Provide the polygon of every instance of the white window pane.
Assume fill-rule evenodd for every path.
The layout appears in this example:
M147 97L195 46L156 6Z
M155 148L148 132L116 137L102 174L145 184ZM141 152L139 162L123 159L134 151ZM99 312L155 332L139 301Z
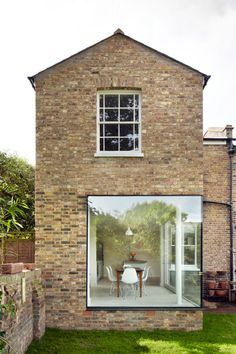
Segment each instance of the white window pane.
M100 138L100 151L104 151L104 139L102 138Z
M134 105L134 95L122 95L124 94L120 95L120 107L133 107Z
M195 246L184 246L184 264L187 265L194 265L195 263Z
M116 109L106 109L105 112L105 120L108 121L117 121L118 119L118 110Z
M99 114L99 120L101 121L105 120L104 119L103 109L100 109Z
M121 124L120 127L120 136L122 137L126 137L133 138L133 132L134 128L133 124Z
M118 95L105 95L105 107L118 107Z
M105 136L118 136L118 125L116 124L105 124Z
M127 151L134 150L134 143L133 138L120 138L120 150L123 151Z
M100 107L103 107L103 97L105 96L101 95L100 95L99 99L99 103Z
M120 121L133 121L134 112L133 109L120 109Z
M105 151L118 151L118 138L105 138Z

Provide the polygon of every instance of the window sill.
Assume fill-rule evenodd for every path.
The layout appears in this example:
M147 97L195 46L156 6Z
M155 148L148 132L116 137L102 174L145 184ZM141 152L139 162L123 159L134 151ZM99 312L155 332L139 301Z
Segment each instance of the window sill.
M140 152L112 152L109 151L105 152L98 152L94 154L94 157L144 157L144 154Z

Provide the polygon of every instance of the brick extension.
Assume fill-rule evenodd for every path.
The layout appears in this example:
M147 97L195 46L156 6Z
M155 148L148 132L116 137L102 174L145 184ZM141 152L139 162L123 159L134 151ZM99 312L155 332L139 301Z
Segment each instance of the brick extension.
M46 287L46 325L50 327L101 329L147 329L160 328L194 330L202 328L202 312L193 310L183 311L86 311L86 194L125 195L160 194L203 195L202 97L203 79L202 74L153 51L119 33L104 41L35 76L36 92L37 165L36 170L36 262L42 269ZM142 93L142 147L144 158L95 158L96 146L96 99L97 89L140 89Z

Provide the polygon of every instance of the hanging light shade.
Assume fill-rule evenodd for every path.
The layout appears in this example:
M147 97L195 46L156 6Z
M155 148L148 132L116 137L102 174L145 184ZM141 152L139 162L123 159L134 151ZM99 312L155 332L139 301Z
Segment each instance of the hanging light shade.
M125 234L127 236L133 236L133 233L130 227L129 226Z

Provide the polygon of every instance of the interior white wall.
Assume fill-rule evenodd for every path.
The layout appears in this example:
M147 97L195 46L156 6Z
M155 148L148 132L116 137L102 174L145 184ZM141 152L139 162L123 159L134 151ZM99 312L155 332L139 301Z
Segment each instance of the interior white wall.
M111 240L104 240L104 275L107 276L106 266L111 265L113 269L122 268L124 260L128 260L129 256L127 250L119 250L115 249L113 244ZM131 250L136 253L135 259L147 261L147 265L151 267L150 271L149 276L159 278L160 276L160 254L159 250L154 251L150 252L149 250L143 250L140 248L136 248L133 246Z

